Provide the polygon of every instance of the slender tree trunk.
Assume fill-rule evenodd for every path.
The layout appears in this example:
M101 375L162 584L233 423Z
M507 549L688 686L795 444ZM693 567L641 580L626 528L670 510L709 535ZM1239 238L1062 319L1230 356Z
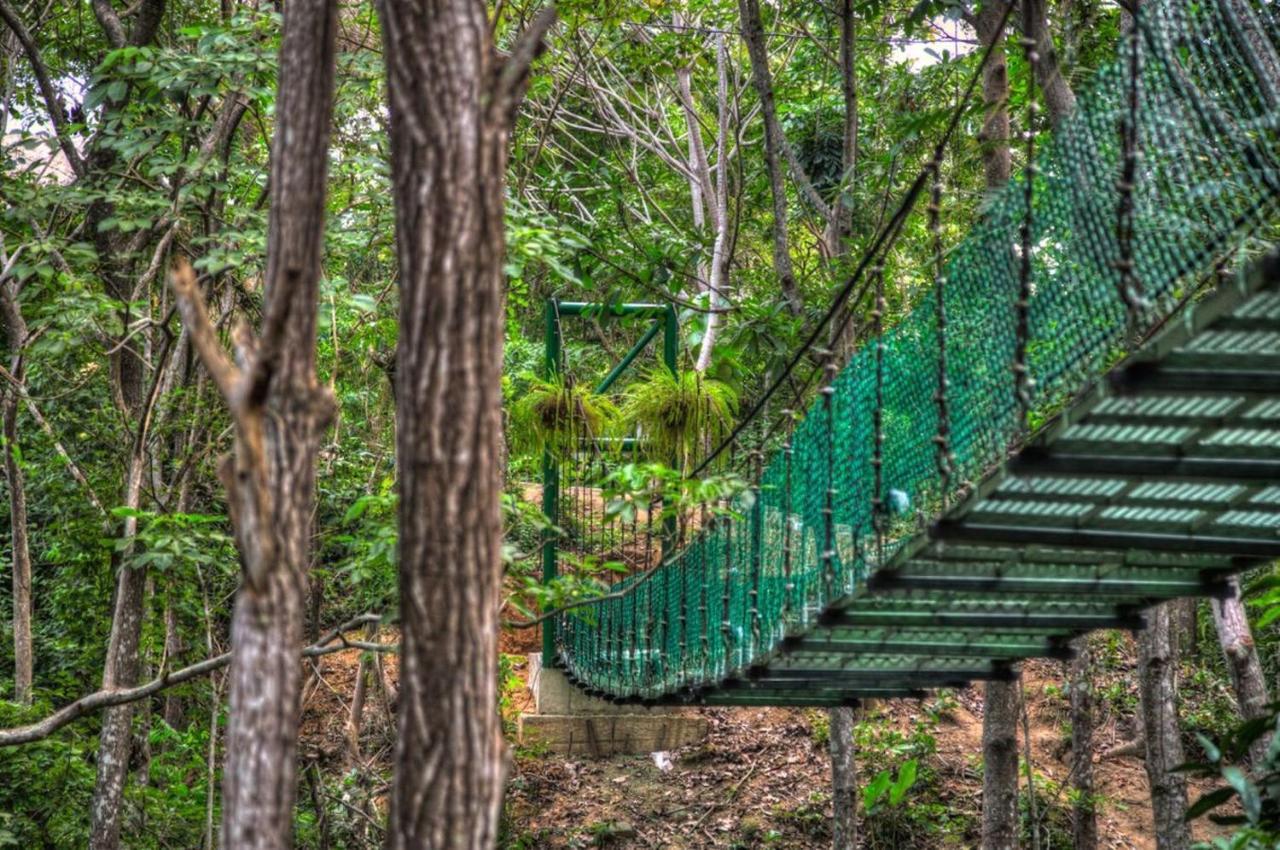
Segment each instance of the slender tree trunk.
M832 201L823 235L824 250L827 257L836 259L847 255L847 240L851 234L853 206L850 197L851 188L855 185L858 154L858 107L856 68L856 23L853 0L840 0L840 39L839 60L844 116L842 136L842 162L841 177L836 197Z
M991 681L985 684L982 745L983 759L983 787L981 843L983 850L1012 850L1018 846L1018 813L1017 809L1018 781L1018 759L1016 730L1018 714L1017 682Z
M1048 22L1046 0L1024 0L1032 4L1030 19L1032 23L1031 31L1025 34L1035 42L1039 59L1036 65L1036 76L1052 126L1056 128L1064 118L1074 110L1076 99L1071 87L1063 74Z
M1094 729L1095 725L1093 675L1088 637L1077 638L1074 647L1077 652L1069 664L1069 681L1072 765L1070 775L1070 784L1075 793L1071 813L1072 843L1074 850L1095 850L1098 846L1098 830L1093 769Z
M984 687L982 844L983 850L1010 850L1017 846L1018 825L1017 801L1018 771L1017 736L1018 698L1016 682L989 681ZM1010 130L1008 110L1009 85L1004 51L997 46L992 52L984 71L983 92L986 115L980 135L983 151L985 182L988 190L997 190L1008 182L1011 171L1009 142ZM1004 35L1001 25L1008 3L984 1L978 12L976 29L983 47L997 43Z
M91 806L90 850L115 850L119 845L124 793L131 750L133 703L105 709L100 733L95 785ZM139 648L144 615L146 569L126 565L129 550L113 554L112 565L117 574L112 621L102 682L104 688L133 686L138 683L141 666ZM127 468L122 504L135 510L140 506L144 459L140 438L135 443ZM122 521L120 530L122 539L131 538L136 532L136 517L129 516Z
M829 746L832 765L833 841L833 850L856 850L858 837L857 820L857 806L858 790L853 736L855 721L855 710L850 707L837 707L829 710Z
M1008 108L1009 87L1006 58L1003 50L994 49L983 72L983 97L986 113L979 139L981 143L986 186L990 189L999 188L1006 184L1011 174L1011 161L1009 145L1010 127ZM983 48L995 43L1005 35L1000 25L1008 4L999 0L984 0L977 14L976 28L980 43Z
M729 222L728 207L728 159L729 112L728 59L726 40L722 34L716 38L717 58L717 134L716 145L717 167L713 204L713 221L716 229L711 261L708 304L713 308L727 306ZM695 369L704 373L710 365L719 323L719 313L714 310L707 315L707 323Z
M348 763L353 766L358 763L360 756L360 737L363 726L363 719L372 664L371 653L362 652L358 664L356 681L346 729ZM375 642L377 633L377 624L370 624L366 631L366 640Z
M0 303L8 345L10 372L17 385L5 387L0 400L4 439L4 471L9 501L11 547L13 627L15 670L14 701L28 705L32 700L34 656L32 619L33 615L32 569L29 547L25 476L21 465L18 419L22 383L25 377L25 360L23 354L28 331L18 300L17 281L5 279L8 275L0 274ZM8 258L0 245L0 266L6 266Z
M765 156L773 202L773 260L783 296L792 314L799 314L803 306L795 276L789 249L788 220L788 204L783 173L783 163L785 140L776 112L772 78L768 63L768 54L760 8L759 0L739 0L743 38L749 54L754 86L761 103L761 111L765 127Z
M1221 599L1213 599L1211 603L1219 640L1233 684L1240 712L1244 719L1251 720L1265 715L1269 699L1264 675L1241 596L1239 579L1233 575L1229 580L1230 595ZM1255 765L1263 764L1270 741L1268 736L1255 741L1250 750L1250 760Z
M1162 604L1148 610L1146 628L1139 634L1139 687L1146 746L1145 764L1151 792L1157 850L1186 850L1190 845L1190 831L1184 818L1187 808L1186 776L1173 770L1185 761L1180 736L1177 714L1176 686L1177 658L1172 644L1168 604Z
M841 86L845 112L843 125L841 178L836 197L828 208L829 215L823 235L826 256L835 261L847 255L852 219L852 205L846 201L846 187L851 185L855 177L858 151L857 140L858 122L855 53L855 21L852 0L840 0L840 47L839 54ZM829 738L832 767L832 789L834 813L833 836L833 850L857 850L857 784L856 755L852 738L855 722L855 710L846 706L829 709ZM852 333L847 332L832 342L832 350L845 355L852 345Z
M19 437L17 420L19 391L15 386L4 391L3 406L4 449L6 487L9 497L12 576L12 590L15 678L13 699L18 703L28 705L32 699L34 655L32 625L33 605L31 560L29 550L25 479L19 458Z
M503 59L495 52L484 0L379 0L387 75L400 294L400 333L396 355L397 447L400 472L399 549L401 644L399 720L387 845L390 850L481 850L494 846L502 793L504 748L496 706L497 614L502 569L499 450L503 327L504 181L510 133L529 67L554 16L544 9Z
M165 633L164 646L166 663L170 669L180 666L179 661L184 650L173 594L173 582L169 576L165 576L166 584L164 606ZM170 691L165 697L163 716L165 722L170 728L181 729L184 725L184 709L182 697Z

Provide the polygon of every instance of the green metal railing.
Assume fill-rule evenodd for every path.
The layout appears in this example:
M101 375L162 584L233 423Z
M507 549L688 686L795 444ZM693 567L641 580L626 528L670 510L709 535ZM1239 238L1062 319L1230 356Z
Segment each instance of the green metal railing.
M569 302L547 299L544 310L544 374L548 381L563 373L563 337L562 318L620 319L625 318L651 319L648 328L593 390L598 394L605 394L633 366L658 335L662 335L662 363L674 374L678 368L679 326L674 306L648 303L609 303ZM543 453L543 478L542 505L544 514L556 525L562 516L560 500L563 473L561 460L548 450ZM547 530L542 545L543 581L548 584L558 577L560 537L555 530ZM544 624L542 632L543 664L551 667L556 661L556 621L553 617ZM670 519L664 523L663 541L674 539ZM599 482L583 479L578 481L579 486L592 486ZM595 447L588 446L581 450L589 452ZM624 448L630 448L630 440L624 442Z

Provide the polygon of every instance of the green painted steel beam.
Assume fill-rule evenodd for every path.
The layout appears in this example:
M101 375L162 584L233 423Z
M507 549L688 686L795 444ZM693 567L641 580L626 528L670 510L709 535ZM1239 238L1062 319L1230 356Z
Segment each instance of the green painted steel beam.
M1161 366L1149 369L1138 369L1131 367L1132 372L1120 371L1112 382L1132 389L1139 393L1191 393L1209 395L1242 395L1248 397L1274 397L1280 394L1280 373L1258 369L1223 369L1219 370L1180 368L1168 368Z
M1202 534L1193 532L1179 533L1163 533L1082 528L1074 529L1025 525L1003 525L965 521L941 521L934 526L930 533L938 540L988 541L1000 544L1019 543L1057 545L1072 548L1114 550L1144 548L1171 551L1206 552L1244 558L1271 559L1280 558L1280 538L1273 535L1269 539Z
M1280 461L1262 460L1242 460L1227 458L1163 458L1056 453L1052 455L1041 450L1026 453L1009 461L1009 470L1019 476L1057 477L1112 478L1219 483L1269 482L1280 481Z
M835 627L856 627L872 625L898 625L908 627L931 624L949 628L974 629L1020 629L1027 628L1053 630L1140 629L1144 625L1139 614L1125 611L1039 612L1032 610L1001 610L973 611L936 609L915 611L860 610L831 615L823 624Z
M1064 568L1045 568L1045 575L1028 574L1028 569L965 573L959 570L925 569L916 562L910 562L906 567L881 571L868 578L868 586L872 591L913 590L929 590L1032 594L1051 594L1057 596L1085 596L1092 593L1143 598L1171 598L1208 592L1223 579L1204 575L1197 571L1191 574L1160 576L1162 569L1174 572L1172 568L1151 568L1141 573L1134 570L1088 570Z
M662 318L657 318L641 337L605 377L597 385L593 391L597 394L605 394L619 378L634 362L649 344L663 328L664 324Z
M1028 637L1020 641L999 640L997 635L976 632L963 639L947 640L922 636L917 633L910 637L899 636L870 638L862 637L824 637L813 634L795 640L796 652L841 653L855 654L878 653L912 654L923 657L973 658L1012 660L1037 657L1068 659L1071 653L1063 638L1051 636Z
M561 316L614 317L641 317L659 319L664 317L671 306L654 303L619 303L613 304L598 302L558 302L558 311Z

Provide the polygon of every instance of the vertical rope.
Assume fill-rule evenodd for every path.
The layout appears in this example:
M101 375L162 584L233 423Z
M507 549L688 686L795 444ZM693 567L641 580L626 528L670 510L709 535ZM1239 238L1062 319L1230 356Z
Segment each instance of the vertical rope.
M722 604L721 631L724 653L725 673L732 668L731 660L733 640L731 618L731 593L730 576L733 570L733 522L727 514L731 506L726 502L724 506L726 515L719 519L723 524L725 543L723 549L723 561L720 573L722 581ZM732 469L733 456L731 448L730 463Z
M783 595L782 616L784 633L793 612L794 602L793 598L794 588L792 573L792 464L794 452L791 427L789 424L783 448L784 480L782 513L783 531ZM792 412L784 409L784 415L790 418Z
M1024 427L1028 427L1032 403L1032 382L1027 363L1027 351L1029 332L1029 310L1032 291L1033 212L1034 186L1037 173L1035 158L1035 124L1039 108L1036 99L1036 71L1039 63L1038 46L1030 34L1035 31L1034 6L1029 0L1023 0L1023 35L1021 42L1028 62L1027 81L1027 110L1024 134L1026 149L1026 159L1023 189L1024 213L1020 227L1020 257L1018 297L1016 303L1016 340L1014 365L1015 389L1020 421Z
M949 385L947 355L947 319L945 295L946 279L941 229L941 204L943 187L942 172L943 151L939 148L930 166L932 173L930 200L927 210L929 231L931 235L935 300L937 346L937 387L934 398L937 408L937 432L934 438L936 448L935 459L939 475L942 510L946 508L955 461L950 445L951 429L949 410Z
M761 617L759 606L760 585L762 568L763 528L763 509L760 482L763 472L763 452L758 448L752 452L752 488L750 555L751 563L751 587L749 593L749 612L752 646L752 652L756 651L762 644Z
M875 341L875 400L873 412L873 453L871 463L873 470L873 507L872 520L876 539L877 565L884 564L884 540L886 511L883 480L884 448L883 416L884 398L884 359L885 353L884 330L884 315L886 308L884 293L884 268L881 260L872 269L875 291L875 300L872 315L872 331Z
M836 367L833 351L827 351L825 355L824 378L821 394L827 434L827 447L823 453L826 457L824 498L822 511L824 540L822 557L823 573L824 605L833 599L835 582L834 501L834 422L833 401Z
M1138 118L1141 67L1140 54L1140 19L1142 4L1138 3L1130 17L1130 24L1126 39L1128 54L1126 109L1121 119L1119 128L1122 151L1122 172L1116 183L1118 194L1117 207L1116 236L1119 254L1113 265L1118 273L1117 286L1126 311L1128 341L1136 341L1141 313L1145 305L1143 286L1136 273L1133 246L1134 193L1139 155Z

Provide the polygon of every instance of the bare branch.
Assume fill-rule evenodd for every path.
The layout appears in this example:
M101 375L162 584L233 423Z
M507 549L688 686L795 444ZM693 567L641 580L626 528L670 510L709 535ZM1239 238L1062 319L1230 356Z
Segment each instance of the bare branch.
M231 662L231 653L228 652L171 672L166 672L144 684L135 687L103 689L80 698L59 709L42 720L32 724L0 730L0 747L29 743L46 738L58 730L86 715L105 708L139 701L169 688L206 675L225 667ZM348 640L345 633L381 619L377 614L363 614L344 623L313 644L302 649L301 657L315 657L353 649L381 652L392 652L398 650L398 645L387 645Z
M556 19L555 5L549 5L538 12L525 30L520 34L507 57L500 65L496 82L493 104L505 126L509 127L513 123L516 111L523 96L525 86L532 63L541 53L544 47L544 38Z
M0 0L0 17L15 35L22 47L30 63L56 135L59 145L71 168L78 177L83 176L86 166L71 139L68 119L43 58L30 33L16 13L6 0Z
M170 281L182 319L190 334L192 345L226 401L234 409L237 405L240 372L231 361L217 336L216 330L209 318L194 270L186 259L178 259L171 270Z

